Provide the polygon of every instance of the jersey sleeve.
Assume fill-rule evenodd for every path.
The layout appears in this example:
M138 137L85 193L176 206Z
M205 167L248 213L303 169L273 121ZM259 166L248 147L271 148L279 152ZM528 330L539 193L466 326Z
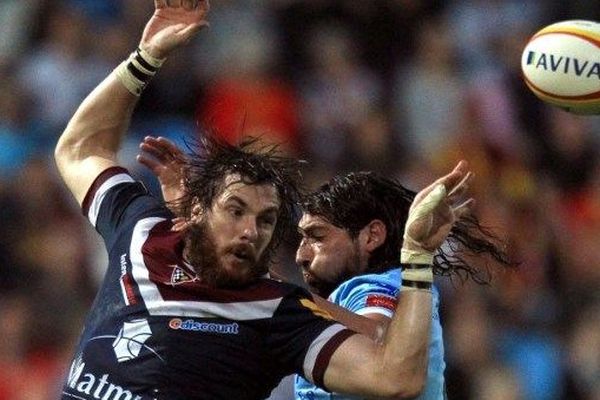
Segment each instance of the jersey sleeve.
M303 376L308 380L316 385L324 388L324 375L332 355L347 338L352 336L355 332L336 322L328 313L317 306L308 292L299 289L294 295L285 296L273 317L271 328L272 332L268 343L274 358L284 365L290 372L294 372Z
M395 310L399 293L400 281L400 274L399 270L393 270L383 274L373 274L357 277L345 282L337 288L335 292L331 295L330 300L339 305L351 311L360 315L373 314L379 314L391 318Z
M115 237L121 229L129 226L136 221L147 216L154 216L168 218L172 217L161 201L150 194L143 184L133 179L126 169L119 167L112 167L102 172L93 183L85 197L82 206L82 211L103 238L109 248Z

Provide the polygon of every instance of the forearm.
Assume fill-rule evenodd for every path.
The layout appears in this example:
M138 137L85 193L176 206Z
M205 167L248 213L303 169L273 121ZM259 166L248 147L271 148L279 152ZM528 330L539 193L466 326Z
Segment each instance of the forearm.
M425 383L428 363L428 351L431 323L432 294L427 290L411 290L401 292L394 317L388 325L383 342L377 343L365 335L355 335L346 340L334 354L325 373L325 383L327 390L385 399L409 399L419 395Z
M64 153L65 157L79 160L87 157L100 155L107 158L115 159L122 137L127 129L136 103L138 98L129 92L117 78L114 71L89 94L79 107L69 122L57 145L57 153Z
M398 393L400 398L409 397L419 394L425 383L427 373L429 344L432 313L432 291L420 289L407 289L403 287L394 316L388 327L381 352L381 374L387 374L392 384L398 381L398 386L392 391Z

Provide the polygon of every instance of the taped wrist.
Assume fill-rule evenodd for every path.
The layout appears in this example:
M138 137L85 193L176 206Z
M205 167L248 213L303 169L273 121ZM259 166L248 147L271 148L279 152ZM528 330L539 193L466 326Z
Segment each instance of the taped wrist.
M432 265L434 258L434 254L430 252L424 251L426 250L420 251L409 250L402 248L401 251L401 263L406 264L415 264Z
M433 279L433 270L431 264L401 264L402 276L402 290L431 290Z
M130 56L115 69L116 76L129 92L139 97L147 85L160 68L166 59L159 59L150 55L148 52L138 47Z
M404 244L412 247L412 251L402 248L401 253L401 263L406 264L433 264L434 252L423 249L422 243L411 235L413 224L420 224L430 225L434 210L438 205L446 196L446 187L442 184L438 184L420 201L411 205L405 226L403 238ZM428 222L424 223L423 219L428 219ZM430 235L428 232L425 236Z

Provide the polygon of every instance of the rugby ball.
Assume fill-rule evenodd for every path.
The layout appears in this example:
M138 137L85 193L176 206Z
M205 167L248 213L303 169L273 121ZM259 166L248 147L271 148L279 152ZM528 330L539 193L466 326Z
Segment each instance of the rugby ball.
M583 20L570 20L552 24L538 31L528 42L522 54L521 65L524 79L526 84L536 96L546 102L577 114L600 114L600 23Z

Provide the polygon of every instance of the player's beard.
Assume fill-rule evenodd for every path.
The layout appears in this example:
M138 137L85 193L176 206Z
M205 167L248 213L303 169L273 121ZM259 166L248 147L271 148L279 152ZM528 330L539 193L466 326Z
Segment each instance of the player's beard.
M240 274L236 274L229 272L223 263L222 256L231 253L235 251L235 247L230 247L223 250L221 256L217 252L217 247L214 239L205 221L192 225L187 231L186 246L185 255L186 261L192 265L201 281L208 286L219 288L238 288L246 286L255 282L262 277L268 272L268 266L264 259L254 260L248 260L249 266L247 273Z
M320 279L308 280L305 276L305 279L309 284L310 291L324 298L328 298L329 296L343 281L337 282L328 282Z
M316 275L314 272L308 271L308 274L303 277L310 288L310 291L324 298L328 298L331 293L344 282L358 275L361 262L359 255L358 250L355 248L353 253L348 256L345 267L335 278L328 280Z

